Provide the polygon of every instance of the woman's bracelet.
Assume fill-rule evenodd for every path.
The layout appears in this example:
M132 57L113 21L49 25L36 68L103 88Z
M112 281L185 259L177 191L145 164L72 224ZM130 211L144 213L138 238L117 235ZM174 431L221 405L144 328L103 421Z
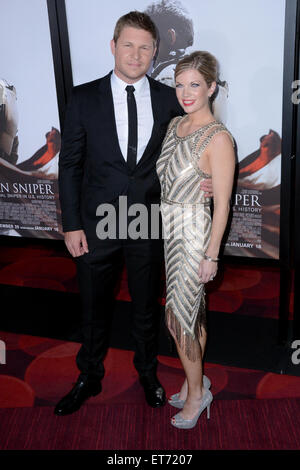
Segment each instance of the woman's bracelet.
M204 259L209 261L212 262L218 262L219 260L219 258L214 259L204 253Z

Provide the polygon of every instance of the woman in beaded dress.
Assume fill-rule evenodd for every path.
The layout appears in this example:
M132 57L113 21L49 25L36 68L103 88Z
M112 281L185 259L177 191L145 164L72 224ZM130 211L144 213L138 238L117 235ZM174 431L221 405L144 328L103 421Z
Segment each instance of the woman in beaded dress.
M232 136L223 124L216 121L211 111L210 101L216 87L217 73L217 61L209 52L197 51L181 60L175 70L176 95L186 114L175 118L170 122L157 165L157 171L161 185L161 211L163 223L167 290L166 301L166 324L175 342L186 376L180 392L172 396L168 403L183 410L172 418L171 423L176 427L187 429L194 427L202 411L206 408L209 417L210 404L213 398L209 390L210 380L203 375L202 360L206 342L205 283L213 279L217 271L218 253L228 218L235 166L234 143ZM200 182L211 177L214 201L214 211L212 221L210 213L210 201L200 186Z

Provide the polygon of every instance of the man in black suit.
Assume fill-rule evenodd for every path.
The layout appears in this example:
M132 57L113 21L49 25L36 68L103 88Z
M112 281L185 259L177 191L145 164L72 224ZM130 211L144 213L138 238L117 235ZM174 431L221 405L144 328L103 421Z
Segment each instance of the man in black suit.
M126 220L126 229L131 219L121 212L120 196L126 197L128 207L136 203L143 204L150 213L152 204L159 204L160 186L156 173L156 163L170 118L182 113L173 89L145 76L156 51L157 38L155 26L149 16L135 11L121 17L116 25L111 47L115 60L114 71L101 79L75 87L67 112L59 163L59 183L63 225L66 246L76 261L83 308L83 342L76 361L81 373L73 389L56 405L55 414L63 415L75 412L88 397L98 394L101 390L101 380L104 375L103 359L106 353L108 332L112 311L113 292L121 261L125 259L127 270L129 291L132 299L133 317L132 333L136 344L134 362L148 404L154 408L165 404L165 393L156 376L157 361L156 357L157 327L157 301L163 254L161 239L134 239L121 235L124 227L117 227L118 234L115 238L99 239L97 209L99 205L109 203L115 208L118 219Z

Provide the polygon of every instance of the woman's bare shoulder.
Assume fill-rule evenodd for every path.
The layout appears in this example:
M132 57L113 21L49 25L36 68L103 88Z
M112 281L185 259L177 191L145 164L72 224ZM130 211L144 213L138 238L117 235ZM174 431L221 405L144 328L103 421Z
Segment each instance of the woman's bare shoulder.
M232 135L228 129L224 126L223 126L218 129L218 130L213 137L211 141L211 147L216 149L223 148L228 146L231 148L235 146L234 139Z

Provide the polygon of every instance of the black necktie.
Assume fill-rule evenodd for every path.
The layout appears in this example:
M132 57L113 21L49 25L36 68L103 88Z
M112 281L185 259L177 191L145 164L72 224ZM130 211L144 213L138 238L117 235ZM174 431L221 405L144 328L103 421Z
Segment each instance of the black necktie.
M131 85L126 86L127 95L128 117L128 138L127 159L127 163L132 171L136 165L137 155L137 112L136 103L134 95L135 88Z

